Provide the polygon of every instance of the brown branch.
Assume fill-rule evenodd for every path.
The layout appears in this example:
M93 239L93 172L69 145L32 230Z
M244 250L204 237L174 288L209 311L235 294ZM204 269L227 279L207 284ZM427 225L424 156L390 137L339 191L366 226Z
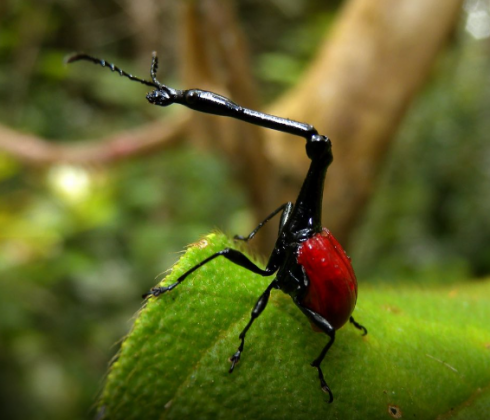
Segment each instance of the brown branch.
M411 101L427 79L438 53L442 50L455 26L461 9L462 0L349 0L345 5L336 22L302 80L271 108L271 113L311 123L323 134L328 135L333 142L334 161L328 173L325 187L324 218L341 243L345 243L351 230L361 216L374 189L375 181L396 131ZM270 156L276 166L289 174L294 173L297 181L296 185L283 186L278 202L290 200L304 177L305 169L308 164L302 143L292 141L283 134L271 132L268 136Z
M188 113L175 118L170 122L157 121L134 130L126 131L98 140L85 140L77 144L57 144L30 134L21 133L15 130L0 125L0 150L5 152L26 163L35 166L43 166L58 163L95 164L110 164L126 159L144 155L173 146L177 143L189 120Z

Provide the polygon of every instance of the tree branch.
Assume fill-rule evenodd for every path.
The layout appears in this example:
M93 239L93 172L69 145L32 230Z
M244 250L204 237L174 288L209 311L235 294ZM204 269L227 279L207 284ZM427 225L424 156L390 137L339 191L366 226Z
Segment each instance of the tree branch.
M319 131L332 139L335 160L328 173L325 187L324 218L341 243L346 243L350 232L361 215L373 190L378 173L398 127L411 101L427 79L432 65L453 31L461 9L461 0L351 0L346 2L333 30L328 34L317 56L300 82L269 110L271 113L314 124ZM303 145L285 138L284 133L272 132L268 134L270 158L277 167L296 177L296 185L284 185L276 190L280 195L276 202L288 201L303 179L307 163Z
M174 146L178 141L189 120L188 113L184 114L169 121L157 121L134 130L126 131L97 140L85 140L77 144L57 144L30 134L26 134L0 125L0 149L20 160L34 166L43 166L58 163L95 164L111 164L130 157L146 155L152 152Z

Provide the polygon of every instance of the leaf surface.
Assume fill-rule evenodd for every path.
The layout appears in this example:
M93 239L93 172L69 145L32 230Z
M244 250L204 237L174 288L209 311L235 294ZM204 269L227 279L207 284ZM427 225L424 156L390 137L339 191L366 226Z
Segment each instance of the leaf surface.
M357 307L353 316L370 331L365 338L349 324L337 332L336 341L322 364L326 379L334 394L334 403L327 404L327 397L320 389L316 370L310 366L327 341L327 336L312 330L308 321L287 295L274 289L266 309L247 334L244 353L233 374L229 374L229 358L239 346L238 335L248 321L253 305L272 279L258 276L221 258L217 258L197 271L171 292L149 300L137 317L132 331L124 340L118 357L111 367L99 404L103 418L112 419L310 419L370 419L409 418L428 419L456 417L475 406L472 419L488 419L489 398L477 398L490 383L490 282L467 283L456 286L425 289L410 287L387 289L363 287L361 279ZM181 274L216 251L235 244L220 234L212 234L189 248L163 283L171 283Z

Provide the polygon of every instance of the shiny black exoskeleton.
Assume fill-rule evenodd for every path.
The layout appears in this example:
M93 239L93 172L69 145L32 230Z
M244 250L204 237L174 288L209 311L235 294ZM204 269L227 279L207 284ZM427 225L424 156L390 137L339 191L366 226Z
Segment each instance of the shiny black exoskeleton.
M262 276L277 275L260 297L254 307L249 321L239 336L241 342L237 350L231 357L231 374L243 351L246 333L256 319L265 309L272 289L279 289L290 295L295 303L308 318L315 329L325 332L330 339L312 364L317 369L322 390L330 395L329 403L333 400L332 393L325 380L320 366L328 350L334 342L336 329L347 320L366 334L366 329L355 321L351 315L357 296L357 283L350 263L340 246L327 230L322 229L321 220L322 202L324 181L327 169L333 159L330 140L325 136L318 134L317 130L311 125L263 113L242 107L225 97L215 93L198 89L182 90L173 89L159 82L156 77L159 62L154 52L150 73L151 81L140 79L103 60L84 54L77 54L70 57L67 62L85 60L98 64L132 80L154 88L146 97L149 102L156 105L167 106L176 103L201 112L230 117L260 126L306 138L306 152L311 161L310 167L298 197L295 203L289 202L280 206L263 221L246 237L237 236L236 239L248 241L254 237L261 227L277 214L281 213L278 238L265 269L260 268L239 251L227 248L210 256L179 277L176 282L168 286L156 287L142 297L157 296L172 290L184 281L192 273L215 258L222 256L231 262ZM298 262L299 252L303 252L302 258L313 259L320 255L320 259L333 261L331 270L322 266L320 270L325 279L306 274L307 268ZM343 306L350 305L348 311L340 323L327 319L322 310L322 304L339 303L337 297L346 302ZM317 296L310 296L312 282L315 282L315 290L323 292L330 290L330 286L349 286L354 294L343 296L328 296L318 303ZM328 274L338 269L339 264L345 267L336 274ZM320 243L321 249L314 249L314 243ZM302 247L306 244L309 246L309 251Z

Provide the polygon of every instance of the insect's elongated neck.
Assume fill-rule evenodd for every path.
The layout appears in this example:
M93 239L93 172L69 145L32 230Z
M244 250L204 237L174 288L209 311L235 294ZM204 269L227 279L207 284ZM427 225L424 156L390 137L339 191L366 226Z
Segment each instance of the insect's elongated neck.
M296 232L304 230L309 230L315 232L320 232L322 228L321 220L324 183L327 169L332 161L331 146L329 138L325 138L321 145L315 145L315 150L310 150L308 154L311 159L311 163L308 172L298 196L291 218L291 231Z

